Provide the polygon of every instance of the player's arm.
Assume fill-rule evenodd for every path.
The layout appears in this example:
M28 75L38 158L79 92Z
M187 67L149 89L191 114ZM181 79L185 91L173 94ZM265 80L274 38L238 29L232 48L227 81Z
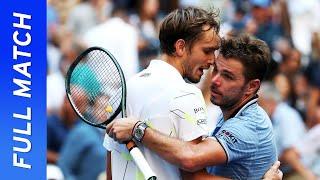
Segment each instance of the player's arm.
M201 169L203 170L200 170L196 172L191 172L181 171L181 175L183 180L200 180L198 179L205 180L229 180L228 178L212 175L208 173L207 172L205 169Z
M228 178L217 176L207 173L208 172L204 169L203 169L196 172L190 173L192 172L188 172L181 170L181 175L183 180L199 180L197 179L206 180L227 180ZM268 170L265 174L262 179L265 180L280 180L283 178L283 174L281 170L279 170L280 165L280 161L276 161Z
M221 145L217 141L212 138L207 138L203 140L199 138L195 140L187 142L179 140L175 138L171 138L157 131L150 128L146 128L142 142L143 144L160 155L162 157L168 161L179 166L182 169L192 171L200 170L202 172L197 172L188 178L196 177L194 179L216 178L215 177L205 173L202 169L207 166L211 166L228 162L227 161L227 157ZM136 119L132 118L124 118L115 120L107 126L107 133L116 140L120 142L124 142L130 140L132 137L132 130L137 121ZM262 179L269 180L275 180L282 179L282 173L283 172L279 171L280 162L276 162L266 173Z
M223 164L227 162L227 156L222 146L216 140L212 138L207 138L201 141L201 137L195 140L191 141L183 141L176 138L172 138L157 131L148 127L145 131L142 143L151 150L155 152L163 158L169 162L178 166L182 169L189 171L194 171L202 169L208 166L212 166L220 164ZM111 138L112 137L119 142L124 142L132 138L132 130L136 124L137 120L130 118L116 119L107 126L107 132Z
M284 162L288 163L291 167L303 177L306 179L312 180L313 179L317 179L317 178L313 173L311 170L304 166L300 159L299 153L298 152L294 147L290 147L290 148L285 149L281 156L281 158Z
M223 164L227 162L227 156L224 150L220 144L215 140L211 138L207 138L203 140L199 138L195 140L191 141L183 141L176 138L171 138L157 131L147 127L142 143L147 147L158 154L163 158L173 164L178 165L181 169L189 171L194 171L202 169L208 166L212 166L220 164Z
M173 125L175 134L177 138L169 136L151 128L144 129L144 137L139 139L145 146L169 162L178 166L182 169L189 171L194 171L202 169L209 165L211 166L219 164L225 164L227 161L227 156L221 145L215 140L211 138L202 139L202 137L207 135L207 130L206 121L207 117L204 102L200 92L194 91L190 91L191 93L184 92L178 95L169 102L169 118ZM115 120L107 126L107 133L116 140L120 142L124 142L132 138L132 136L140 126L136 119L125 118L121 119Z

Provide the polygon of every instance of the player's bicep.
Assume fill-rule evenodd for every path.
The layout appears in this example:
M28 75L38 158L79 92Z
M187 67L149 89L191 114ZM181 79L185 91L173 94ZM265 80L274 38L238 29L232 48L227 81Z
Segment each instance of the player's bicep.
M201 170L194 172L189 172L181 170L180 169L181 174L181 178L184 180L200 180L198 179L205 180L228 180L228 178L218 176L210 174L204 169L201 169Z
M189 172L182 170L180 170L182 180L191 180L204 179L208 179L204 177L208 177L209 174L207 173L205 169L201 169L201 170L194 172Z
M204 139L200 142L199 143L189 142L190 145L194 154L193 155L194 158L193 161L198 167L196 168L199 169L204 168L208 166L213 166L217 165L226 164L227 162L227 156L226 152L222 146L215 138L209 137L205 139Z

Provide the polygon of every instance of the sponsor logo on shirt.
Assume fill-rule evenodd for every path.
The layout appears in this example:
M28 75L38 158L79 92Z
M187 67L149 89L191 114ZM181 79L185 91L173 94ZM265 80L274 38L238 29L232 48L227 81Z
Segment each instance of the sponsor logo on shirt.
M218 137L221 137L229 143L234 144L238 141L237 140L235 136L230 132L226 130L221 130L223 131L219 132Z
M203 107L196 107L198 108L194 108L194 112L197 119L197 125L202 125L202 124L206 125L207 123L206 115L205 111Z
M203 107L197 107L199 108L194 108L194 112L197 113L205 110L204 109Z
M197 125L205 124L206 125L207 124L207 120L205 119L198 119L197 121Z

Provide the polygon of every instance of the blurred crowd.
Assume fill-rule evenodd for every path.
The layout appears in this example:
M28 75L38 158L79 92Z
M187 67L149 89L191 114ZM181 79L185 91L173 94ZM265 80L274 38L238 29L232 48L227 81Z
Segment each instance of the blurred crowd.
M47 148L48 178L61 179L105 179L105 158L106 152L102 145L104 135L104 131L85 124L75 114L66 97L64 81L68 68L75 58L85 49L92 46L100 46L110 51L119 62L127 78L147 67L151 59L156 58L159 54L158 28L162 18L170 11L179 7L190 6L199 6L209 10L215 8L219 10L221 27L220 34L224 37L236 36L242 33L246 33L266 41L272 51L272 59L267 77L259 92L260 98L259 102L269 115L272 121L277 144L278 156L282 164L281 168L284 173L284 179L320 179L320 13L320 0L48 0L47 6ZM201 82L197 85L202 91L208 107L210 129L214 129L216 119L220 112L219 108L210 103L210 73L206 73Z

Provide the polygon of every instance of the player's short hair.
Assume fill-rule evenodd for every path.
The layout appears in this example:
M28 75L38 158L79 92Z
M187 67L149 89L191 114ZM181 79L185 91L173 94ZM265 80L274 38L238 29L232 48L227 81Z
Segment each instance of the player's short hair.
M270 61L270 50L267 44L262 40L251 37L248 35L241 35L238 37L234 37L227 39L222 39L221 44L220 50L220 54L225 58L232 58L238 60L243 65L244 69L243 73L246 81L249 81L255 79L263 80L268 68Z
M176 9L165 17L161 24L160 29L159 36L161 52L172 56L175 51L174 45L177 40L182 39L187 42L185 43L191 48L193 44L196 40L200 38L202 32L207 31L213 28L216 34L218 34L220 24L216 19L218 16L218 11L214 10L207 11L203 9L195 7L188 7L184 8ZM208 28L204 29L204 26L208 26Z

